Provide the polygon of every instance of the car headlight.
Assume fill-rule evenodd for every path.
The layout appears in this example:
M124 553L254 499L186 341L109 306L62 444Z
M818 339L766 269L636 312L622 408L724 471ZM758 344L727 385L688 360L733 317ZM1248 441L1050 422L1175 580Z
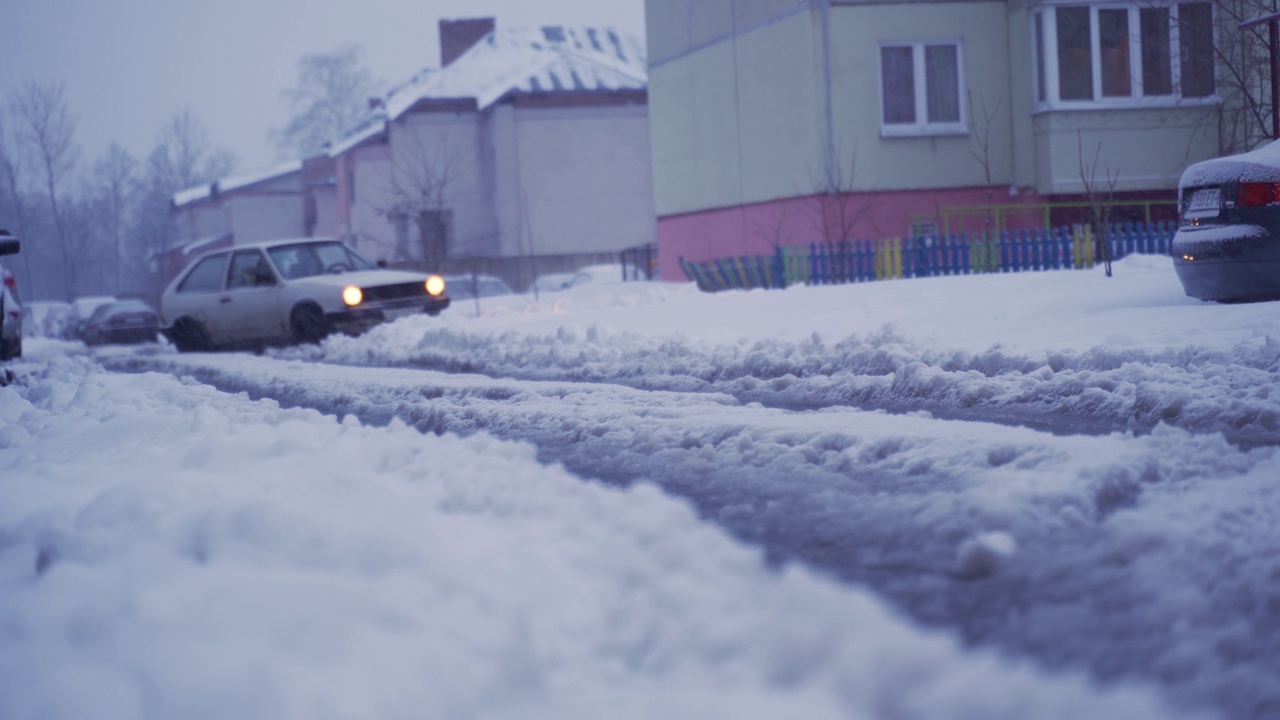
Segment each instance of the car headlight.
M425 282L425 288L428 294L432 296L439 296L445 291L445 281L440 275L430 275Z
M345 304L352 307L359 305L363 299L363 295L362 290L358 287L353 285L345 287L342 293L342 298Z

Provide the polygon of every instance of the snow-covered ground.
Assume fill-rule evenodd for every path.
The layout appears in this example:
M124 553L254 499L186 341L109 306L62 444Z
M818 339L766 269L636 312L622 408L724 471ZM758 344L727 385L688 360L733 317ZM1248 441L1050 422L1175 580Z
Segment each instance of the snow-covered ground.
M656 717L1037 718L1280 717L1280 450L1280 304L1208 305L1184 297L1167 258L1133 257L1117 264L1115 278L1093 271L941 278L707 296L684 284L595 284L552 295L459 303L440 318L408 318L353 338L255 355L176 355L168 347L86 349L66 342L30 340L14 386L0 389L0 718Z

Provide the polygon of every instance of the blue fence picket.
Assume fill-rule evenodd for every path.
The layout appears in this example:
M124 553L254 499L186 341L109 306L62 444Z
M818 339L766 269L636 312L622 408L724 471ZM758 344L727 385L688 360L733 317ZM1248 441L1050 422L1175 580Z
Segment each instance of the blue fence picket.
M1102 242L1113 261L1135 253L1168 255L1177 226L1172 221L1150 223L1120 222L1109 225L1101 237L1078 233L1068 226L1006 230L993 235L960 233L886 240L837 240L803 245L774 248L773 253L691 262L679 257L679 268L702 291L713 292L730 289L785 288L794 283L819 284L851 283L898 277L915 278L983 272L1041 271L1092 267L1095 260L1101 260Z

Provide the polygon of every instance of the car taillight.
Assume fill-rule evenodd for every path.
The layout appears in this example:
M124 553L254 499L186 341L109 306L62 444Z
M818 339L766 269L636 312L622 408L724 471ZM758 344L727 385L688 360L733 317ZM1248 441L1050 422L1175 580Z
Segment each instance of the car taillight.
M1242 182L1238 184L1237 207L1253 207L1271 205L1280 202L1280 183L1272 182Z

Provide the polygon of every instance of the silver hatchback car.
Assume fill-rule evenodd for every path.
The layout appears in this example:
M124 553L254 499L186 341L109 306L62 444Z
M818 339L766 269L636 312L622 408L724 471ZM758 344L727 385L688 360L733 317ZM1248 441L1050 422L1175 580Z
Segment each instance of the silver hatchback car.
M365 259L337 240L307 238L256 242L211 252L194 260L166 288L160 302L162 333L181 351L263 346L267 344L317 342L334 331L356 335L379 323L415 313L437 315L451 304L441 276L385 269Z

